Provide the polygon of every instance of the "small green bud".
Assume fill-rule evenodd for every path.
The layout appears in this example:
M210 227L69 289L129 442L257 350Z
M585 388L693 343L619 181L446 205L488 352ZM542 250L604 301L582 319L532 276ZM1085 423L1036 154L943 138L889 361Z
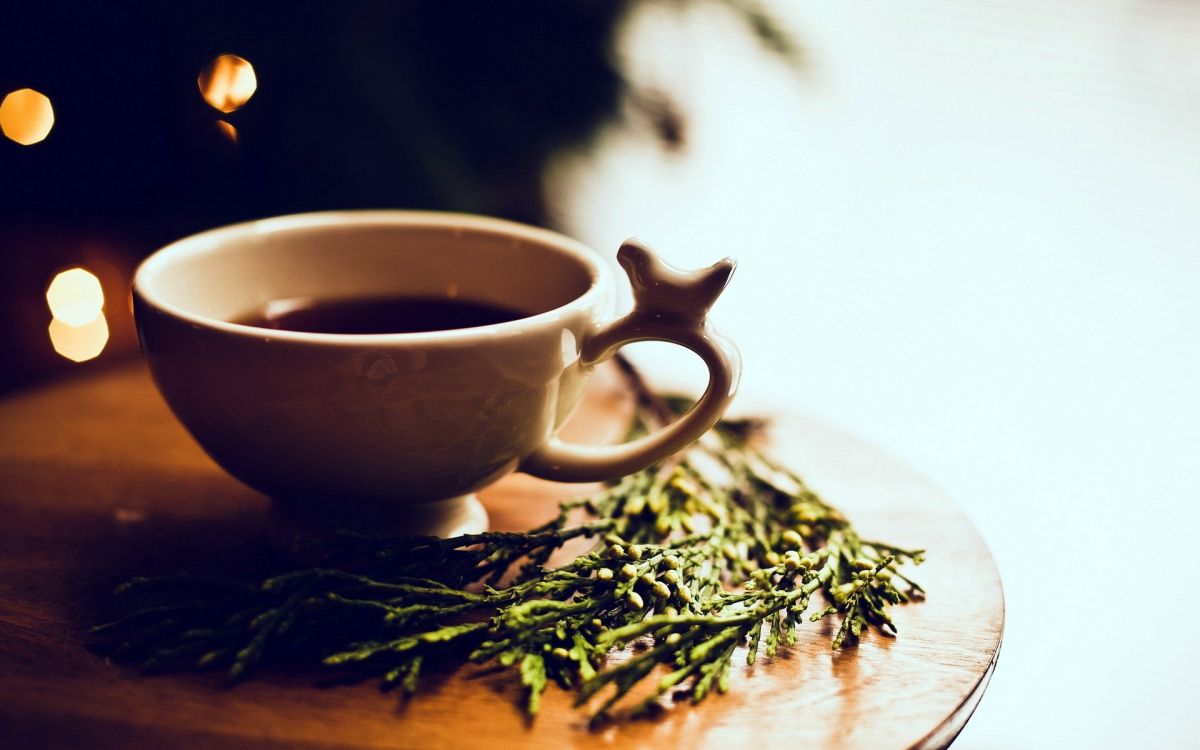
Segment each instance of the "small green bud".
M790 557L785 557L784 562L786 569L790 571L797 571L801 566L799 557L795 556Z
M637 569L631 564L627 563L621 567L620 575L627 580L631 580L637 577Z
M618 559L624 557L625 551L623 547L619 544L615 544L610 545L607 551L609 556L613 559Z
M611 545L620 545L624 544L624 540L618 535L613 533L609 533L604 536L604 541Z
M670 645L677 644L681 639L680 633L669 633L665 639L665 642Z
M626 603L632 608L637 609L641 609L645 606L642 598L636 591L630 591L626 594L625 599Z
M597 570L596 575L599 580L610 581L613 577L613 571L608 568L601 568Z
M624 510L626 515L631 516L636 516L641 514L645 507L646 502L644 496L636 495L626 501Z
M800 523L796 528L797 532L803 537L807 537L813 535L813 530L810 525L805 523Z
M790 547L795 548L801 547L803 543L803 538L796 530L788 529L782 535L782 541Z
M844 583L835 588L835 595L839 595L846 598L854 592L856 587L853 583Z
M781 558L779 554L774 551L769 551L764 555L765 560L769 565L774 566L780 564Z
M852 561L851 566L859 570L868 570L874 567L874 564L870 561L864 558L858 558Z
M680 600L688 604L693 603L694 598L690 589L680 583L676 588L676 594Z
M557 647L553 649L552 654L556 657L560 659L565 659L569 658L569 652L565 648L561 647Z
M697 495L701 492L701 488L693 481L684 475L678 473L672 477L671 484L685 494L691 496Z
M678 610L673 606L668 605L661 611L665 615L671 616L673 617L678 615Z
M651 592L657 599L664 600L669 599L671 595L671 590L667 585L656 580L651 587Z
M669 517L661 514L656 520L655 525L655 531L660 537L664 537L670 533L671 529L671 521Z
M648 586L652 586L656 582L654 576L650 573L644 573L641 577L641 581Z
M800 567L804 569L811 569L817 566L817 561L814 557L807 556L800 558L799 563Z
M196 666L201 667L207 666L216 660L220 655L220 651L213 651L204 655L197 661Z
M669 555L669 556L664 557L662 563L667 569L678 570L681 564L679 557Z
M641 546L637 545L631 545L627 551L628 555L632 560L637 561L642 558L643 551Z
M669 569L662 575L662 579L668 583L673 584L677 583L680 579L680 575L678 569Z
M591 626L595 629L600 630L604 630L604 625L602 621L598 618L594 618L591 622Z

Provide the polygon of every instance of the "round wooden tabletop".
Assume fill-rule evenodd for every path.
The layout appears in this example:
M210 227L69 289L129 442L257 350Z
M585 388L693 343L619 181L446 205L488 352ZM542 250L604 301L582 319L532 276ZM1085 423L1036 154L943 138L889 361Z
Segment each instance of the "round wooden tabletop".
M483 743L492 748L789 746L855 748L943 747L954 739L981 696L999 652L1004 616L1001 583L985 545L965 518L927 482L871 447L813 421L776 415L774 451L870 537L929 550L928 561L914 573L929 593L926 601L894 608L898 637L869 633L854 650L830 652L828 620L803 628L800 643L775 658L736 670L731 691L694 707L682 704L655 719L615 723L592 732L565 692L550 688L537 721L527 722L516 703L519 690L510 676L473 670L425 680L418 695L407 703L368 684L328 685L308 675L262 674L230 690L212 673L143 677L84 649L84 632L106 614L112 586L130 575L190 569L245 570L271 554L263 533L268 501L220 472L173 419L141 366L128 366L0 400L0 734L11 747L355 748L452 747ZM557 498L594 488L550 484L517 474L482 494L494 528L525 529L553 515ZM601 373L585 406L568 427L574 439L611 440L620 432L629 405L613 378Z

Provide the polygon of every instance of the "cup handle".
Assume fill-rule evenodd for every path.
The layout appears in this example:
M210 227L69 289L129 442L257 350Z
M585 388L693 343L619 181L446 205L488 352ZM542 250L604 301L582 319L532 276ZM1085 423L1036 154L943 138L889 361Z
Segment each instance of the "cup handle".
M622 245L617 256L632 285L635 303L632 312L599 330L582 344L581 360L586 367L608 359L621 347L630 343L653 340L674 343L692 350L703 359L709 371L709 383L703 395L686 414L658 431L617 446L590 446L566 443L553 436L521 464L520 470L541 478L566 482L591 482L615 478L639 471L694 442L717 422L733 398L740 374L740 361L736 348L706 322L707 312L726 285L736 265L729 257L703 270L682 273L660 262L648 247L631 238Z

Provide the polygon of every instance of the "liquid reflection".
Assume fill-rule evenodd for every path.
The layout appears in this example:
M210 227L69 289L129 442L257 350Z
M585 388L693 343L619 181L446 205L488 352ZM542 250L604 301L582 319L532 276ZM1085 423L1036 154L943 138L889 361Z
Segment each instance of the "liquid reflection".
M238 132L235 126L223 120L216 120L215 125L220 134L234 145L238 144Z

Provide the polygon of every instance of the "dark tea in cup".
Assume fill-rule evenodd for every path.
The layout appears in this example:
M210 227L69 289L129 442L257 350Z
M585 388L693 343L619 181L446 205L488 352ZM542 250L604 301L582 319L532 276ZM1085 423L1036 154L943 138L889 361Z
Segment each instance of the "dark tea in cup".
M296 298L271 301L255 312L236 318L235 323L269 329L314 333L347 334L386 334L428 332L478 327L508 322L527 317L528 313L495 304L448 297L398 296L333 299Z

